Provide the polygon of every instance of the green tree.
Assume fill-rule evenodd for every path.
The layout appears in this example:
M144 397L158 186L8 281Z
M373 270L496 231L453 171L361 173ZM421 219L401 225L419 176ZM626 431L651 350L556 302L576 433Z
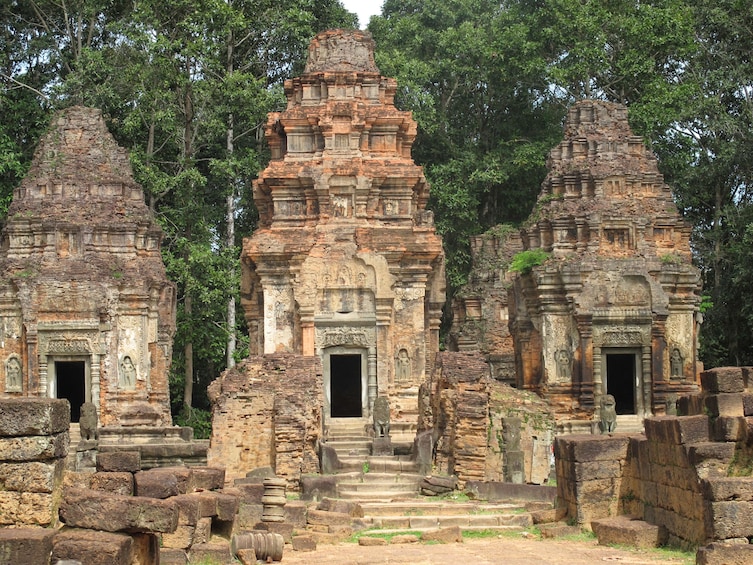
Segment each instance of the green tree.
M559 123L565 111L551 95L545 80L546 62L539 47L529 39L531 32L518 9L487 0L442 0L408 1L386 0L381 17L372 18L369 28L377 41L376 59L383 74L396 77L399 85L397 104L412 111L419 125L419 131L414 147L414 157L424 168L431 185L430 207L434 210L438 230L444 237L450 293L465 281L470 264L469 237L497 223L522 221L530 212L543 177L546 153L561 135Z

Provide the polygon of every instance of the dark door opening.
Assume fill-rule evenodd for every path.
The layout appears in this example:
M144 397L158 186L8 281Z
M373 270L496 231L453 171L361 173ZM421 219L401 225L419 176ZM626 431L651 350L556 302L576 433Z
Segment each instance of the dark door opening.
M86 393L85 384L85 361L55 361L55 367L57 398L62 399L64 398L69 400L71 408L71 422L79 422L81 405L86 401L85 397Z
M636 414L635 383L635 362L636 356L633 354L606 354L606 393L614 396L616 404L616 414Z
M362 405L361 398L362 394L361 377L361 354L348 354L346 355L330 355L329 359L330 365L330 380L331 402L330 414L332 418L351 417L362 417Z

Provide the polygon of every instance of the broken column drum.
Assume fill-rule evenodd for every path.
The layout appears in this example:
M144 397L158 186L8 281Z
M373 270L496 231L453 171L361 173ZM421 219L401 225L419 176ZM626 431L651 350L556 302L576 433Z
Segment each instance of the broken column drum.
M284 478L270 477L263 480L264 489L262 499L263 508L261 520L267 522L284 522L284 507L286 503L286 494L285 494L287 482Z

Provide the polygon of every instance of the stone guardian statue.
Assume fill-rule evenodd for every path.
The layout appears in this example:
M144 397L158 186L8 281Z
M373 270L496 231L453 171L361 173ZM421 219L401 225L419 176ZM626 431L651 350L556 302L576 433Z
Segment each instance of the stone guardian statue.
M599 427L602 434L607 433L613 433L616 429L616 402L614 396L610 394L608 394L601 397L600 404L600 418Z

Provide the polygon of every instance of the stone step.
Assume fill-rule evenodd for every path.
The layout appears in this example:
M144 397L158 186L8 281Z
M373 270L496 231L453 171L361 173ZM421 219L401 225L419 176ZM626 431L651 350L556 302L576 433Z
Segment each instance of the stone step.
M509 513L499 514L434 515L391 516L369 517L364 518L364 522L369 523L375 528L382 529L396 529L410 530L433 529L444 527L458 526L462 528L471 528L480 529L502 527L523 529L533 526L533 521L531 515L525 512L516 514Z
M364 457L356 456L343 456L338 458L343 465L342 471L359 471L363 469L364 464L368 464L369 473L374 472L382 473L386 472L391 473L416 473L418 470L418 464L407 456L368 456Z
M360 503L371 502L388 502L396 500L404 500L419 497L418 490L397 490L393 488L382 491L374 491L368 492L358 491L338 490L338 498Z
M474 514L521 514L524 510L519 504L503 503L492 503L488 504L470 503L412 501L408 502L399 501L388 503L382 503L366 502L361 505L365 516L371 517L421 515L452 516Z
M334 434L330 433L327 438L326 443L347 441L352 442L358 442L371 443L372 439L362 434L356 433L342 433Z
M409 529L403 528L381 528L370 530L364 535L371 536L375 536L391 534L400 534L407 531L420 533L433 531L437 529L432 527L421 528L419 527L414 527ZM461 526L460 528L461 532L478 531L490 531L502 533L511 532L521 532L526 529L516 526Z

